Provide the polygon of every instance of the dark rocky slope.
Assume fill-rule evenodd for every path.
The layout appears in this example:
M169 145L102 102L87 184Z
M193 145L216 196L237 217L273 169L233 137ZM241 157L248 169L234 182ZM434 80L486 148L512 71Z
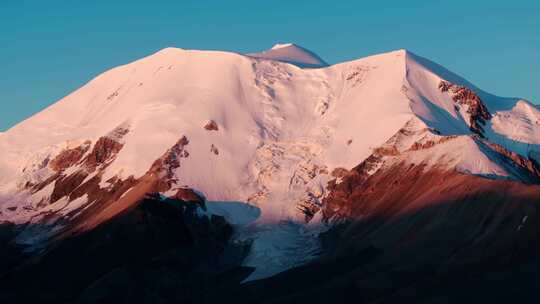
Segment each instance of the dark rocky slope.
M2 303L171 303L181 303L188 298L194 298L205 293L206 289L215 287L214 281L220 281L220 276L227 276L227 284L239 284L252 270L238 266L245 256L249 246L245 244L231 244L232 227L222 218L217 216L201 217L196 214L199 204L150 196L91 230L62 239L58 239L43 252L27 257L15 267L4 273L0 279L0 298ZM13 258L13 252L2 251L2 261L8 253Z
M231 227L220 217L200 217L194 212L204 202L191 195L190 202L148 197L94 228L56 242L53 246L3 275L1 280L3 302L32 303L369 303L459 303L531 301L540 296L536 281L540 253L538 207L540 200L540 186L467 175L451 170L426 169L421 165L396 164L369 176L359 175L353 170L343 173L341 183L334 184L323 205L326 220L336 225L320 236L323 246L322 256L311 263L295 268L266 279L242 283L252 270L241 266L249 245L230 243Z

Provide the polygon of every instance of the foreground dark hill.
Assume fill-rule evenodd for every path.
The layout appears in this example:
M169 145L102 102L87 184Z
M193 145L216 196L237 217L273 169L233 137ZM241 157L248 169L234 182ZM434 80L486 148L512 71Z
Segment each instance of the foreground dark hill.
M239 266L246 254L249 244L231 243L232 227L221 217L200 218L196 214L198 208L203 208L204 204L162 198L155 195L144 198L94 229L58 239L44 251L30 256L13 248L8 251L4 247L1 253L2 260L9 256L13 262L18 257L18 262L3 266L3 274L0 278L0 298L3 303L70 303L74 302L89 303L154 303L160 301L175 303L197 296L203 296L208 288L216 288L210 281L220 282L219 276L226 275L228 284L238 284L253 271ZM2 231L7 232L8 226Z

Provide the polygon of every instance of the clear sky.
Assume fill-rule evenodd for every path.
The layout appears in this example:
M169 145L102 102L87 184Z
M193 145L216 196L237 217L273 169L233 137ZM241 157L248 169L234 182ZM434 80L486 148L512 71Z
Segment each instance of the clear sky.
M4 130L49 105L82 85L105 70L134 60L169 46L194 49L211 49L250 52L266 49L279 42L294 42L313 51L330 63L334 63L401 48L406 48L443 65L485 90L498 95L521 97L540 104L540 0L487 1L456 0L450 1L316 1L235 1L231 0L209 1L114 1L0 0L0 130Z

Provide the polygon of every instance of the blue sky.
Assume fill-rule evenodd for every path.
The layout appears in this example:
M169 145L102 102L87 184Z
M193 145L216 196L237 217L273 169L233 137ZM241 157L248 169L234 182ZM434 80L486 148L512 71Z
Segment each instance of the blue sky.
M498 95L521 97L540 104L540 1L457 1L269 1L111 1L1 0L0 7L0 130L4 130L49 105L82 85L95 76L112 67L132 61L168 46L197 49L213 49L248 52L266 49L279 42L294 42L313 51L330 63L334 63L401 48L406 48L443 65L487 91Z

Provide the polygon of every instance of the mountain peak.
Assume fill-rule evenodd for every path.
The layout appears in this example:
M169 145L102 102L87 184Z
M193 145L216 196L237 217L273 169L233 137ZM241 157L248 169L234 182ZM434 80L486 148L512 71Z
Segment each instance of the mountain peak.
M316 68L325 67L329 65L316 54L300 46L293 43L278 43L268 50L262 52L256 53L250 53L245 55L252 57L278 61L289 63L297 66L303 68Z
M513 199L517 183L540 183L540 111L524 102L499 98L482 92L442 66L402 49L345 62L326 68L327 64L315 54L293 43L280 43L263 52L244 55L232 52L166 48L148 57L106 72L49 108L0 135L0 223L9 222L18 227L12 244L23 245L39 254L62 237L99 229L115 221L131 225L132 221L119 218L145 201L146 193L160 193L155 197L197 202L201 209L184 209L197 218L208 215L207 223L214 223L229 230L228 222L244 237L251 238L246 266L255 268L247 279L256 280L304 263L321 251L316 231L325 231L327 224L353 216L363 218L365 210L381 210L372 216L377 222L391 207L397 219L424 206L427 219L443 205L441 214L446 214L447 202L459 202L455 214L461 215L462 205L478 205L480 198L493 199L503 180L512 180L500 195L513 204L527 192L532 203L540 194L540 185ZM518 216L527 206L499 210L516 210L515 225L502 224L510 237L524 222ZM498 229L486 227L486 217L477 217L482 211L474 206L472 218L478 218L478 226L473 227L471 237L478 235L477 231ZM362 204L379 203L381 208L356 208L358 198ZM484 192L469 193L482 180ZM410 241L410 231L394 239ZM171 250L167 233L163 249ZM468 235L453 235L452 239L469 239ZM506 215L491 221L504 223ZM453 216L447 227L455 227ZM440 230L443 237L448 230L444 227Z
M284 48L297 46L293 43L278 43L274 45L271 49L272 50Z

